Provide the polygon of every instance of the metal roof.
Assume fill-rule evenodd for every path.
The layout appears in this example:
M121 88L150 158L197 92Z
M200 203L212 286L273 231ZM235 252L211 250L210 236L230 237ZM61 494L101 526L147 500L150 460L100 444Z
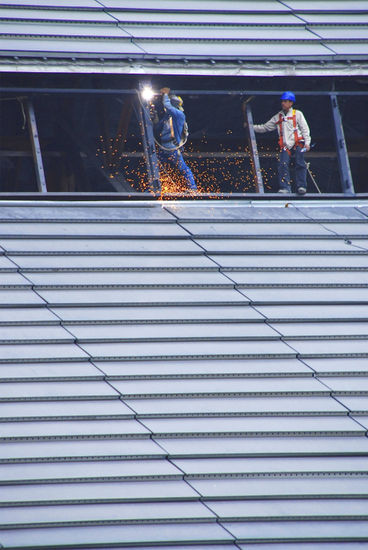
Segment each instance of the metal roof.
M71 57L80 64L72 70L122 73L147 72L159 73L169 70L173 74L246 74L251 69L259 74L267 74L266 60L274 64L294 61L293 74L347 74L346 61L353 62L355 67L348 67L348 72L358 68L361 74L366 72L368 36L368 10L366 1L352 1L334 0L305 2L299 0L283 2L276 0L244 1L196 0L183 2L178 0L155 2L151 0L144 1L98 0L63 1L62 6L58 0L15 0L0 3L1 64L4 70L14 65L20 70L35 70L35 62L42 62L44 71L54 69L71 70ZM206 65L211 60L223 65L215 67ZM319 61L329 62L330 66L321 68ZM190 67L183 66L183 60L190 63ZM238 60L245 64L240 71ZM101 59L106 63L102 69Z
M0 206L0 469L1 483L0 546L7 549L158 548L203 550L210 547L220 550L259 548L311 550L356 549L367 546L368 366L368 206L356 200L310 202L178 202L3 202Z

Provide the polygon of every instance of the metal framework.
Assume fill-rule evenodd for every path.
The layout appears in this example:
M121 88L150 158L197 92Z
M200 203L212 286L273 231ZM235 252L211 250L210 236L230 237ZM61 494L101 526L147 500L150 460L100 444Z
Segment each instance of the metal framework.
M334 123L336 146L342 192L346 195L355 194L341 116L337 100L338 96L368 96L368 91L311 91L296 91L296 95L321 96L330 97ZM160 191L160 178L152 125L148 110L139 100L134 106L136 114L140 122L142 135L143 151L147 166L150 189L155 192ZM56 88L12 87L0 87L0 93L45 94L53 94L66 95L73 94L104 95L127 95L138 96L143 85L141 82L139 90L133 89L90 89ZM31 98L27 99L25 104L33 155L35 165L38 190L43 193L47 192L46 182L43 165L42 156L38 135L36 116ZM247 103L245 115L248 122L250 157L257 192L262 194L264 191L256 140L254 135L252 113L249 103ZM254 90L250 91L234 90L178 90L177 93L186 94L204 95L255 96L263 96L278 95L279 91Z

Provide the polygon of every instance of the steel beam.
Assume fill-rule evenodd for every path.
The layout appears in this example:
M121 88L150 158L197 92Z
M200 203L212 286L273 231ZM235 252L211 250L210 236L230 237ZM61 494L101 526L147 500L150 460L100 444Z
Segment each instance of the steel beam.
M253 119L250 101L253 98L249 98L243 105L244 116L247 123L248 144L249 144L251 166L256 189L258 193L264 193L263 179L261 171L257 145L253 124Z
M335 137L340 177L343 193L346 195L350 195L355 194L348 153L344 133L341 116L339 108L336 94L331 94L331 102L335 131Z
M138 103L136 107L142 136L143 150L147 168L149 186L152 191L159 192L161 188L158 162L153 131L153 126L149 111L149 106L147 102L143 101L139 95L138 98ZM144 85L141 83L139 93Z
M42 157L37 125L35 113L33 104L31 100L27 98L24 102L28 125L29 134L32 148L34 162L36 174L37 185L39 192L46 193L47 189Z
M32 93L49 94L80 94L103 95L115 95L119 96L123 94L133 95L136 94L136 90L131 88L121 89L116 89L80 88L62 88L12 87L0 87L0 93ZM177 89L176 93L186 95L217 95L244 96L244 90L233 90L187 89L183 90ZM332 94L338 96L368 96L368 91L315 91L297 90L293 92L299 96L329 96ZM247 90L247 95L260 95L279 96L282 90Z

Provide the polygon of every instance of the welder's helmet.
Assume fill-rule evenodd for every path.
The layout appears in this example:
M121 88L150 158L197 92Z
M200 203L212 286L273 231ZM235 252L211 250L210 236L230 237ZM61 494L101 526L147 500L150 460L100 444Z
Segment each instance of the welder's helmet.
M287 91L282 94L280 99L283 100L289 100L293 102L295 102L295 97L294 93L290 91Z
M183 101L181 97L176 95L172 95L174 94L170 95L170 99L171 103L174 107L178 109L183 110L182 105L183 107Z

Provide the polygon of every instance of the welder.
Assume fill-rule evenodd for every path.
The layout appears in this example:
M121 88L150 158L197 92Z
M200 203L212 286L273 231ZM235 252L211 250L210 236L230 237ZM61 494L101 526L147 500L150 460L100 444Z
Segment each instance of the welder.
M307 173L307 168L303 153L310 150L310 146L311 140L309 127L302 112L294 108L295 96L293 92L288 91L281 94L281 111L272 117L269 121L264 124L254 125L254 132L263 133L277 129L279 138L278 142L280 150L278 169L279 189L279 193L291 193L290 176L290 163L293 159L295 166L295 181L297 193L302 195L306 193L307 187L306 181Z
M183 107L183 100L178 96L170 93L170 88L164 86L160 91L162 97L163 115L159 117L156 113L154 120L154 130L157 137L158 151L158 158L163 168L167 167L171 167L178 171L183 177L186 185L190 190L196 190L197 188L192 171L185 162L182 153L183 147L189 134Z

